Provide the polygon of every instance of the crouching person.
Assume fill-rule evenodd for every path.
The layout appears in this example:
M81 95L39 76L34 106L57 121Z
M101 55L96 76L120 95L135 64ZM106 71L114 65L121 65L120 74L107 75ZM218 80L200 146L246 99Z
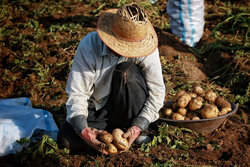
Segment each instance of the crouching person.
M117 9L109 9L100 16L97 23L97 31L91 33L85 36L80 43L77 49L72 67L68 79L66 90L68 94L68 99L66 103L67 113L67 121L63 123L59 131L58 138L59 144L70 149L71 153L75 153L80 152L89 147L93 148L105 154L109 153L101 147L103 143L97 139L98 135L111 131L115 128L119 128L125 130L123 137L127 139L130 147L133 142L140 143L147 142L149 138L142 132L148 128L149 124L155 121L159 118L159 110L163 105L165 94L165 89L158 49L158 39L155 31L143 9L135 4L130 4Z

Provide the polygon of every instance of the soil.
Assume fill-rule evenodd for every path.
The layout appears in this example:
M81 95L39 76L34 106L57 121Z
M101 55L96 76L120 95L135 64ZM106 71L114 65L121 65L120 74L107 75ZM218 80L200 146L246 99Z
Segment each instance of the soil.
M79 155L65 155L57 158L48 156L48 157L22 162L16 162L14 155L10 155L0 158L0 166L72 166L76 167L81 166L149 166L152 164L169 162L169 165L175 166L190 165L227 166L250 166L250 144L249 133L250 127L249 122L250 112L239 108L237 112L232 116L217 129L210 133L197 134L204 137L203 143L197 142L188 149L174 149L167 147L163 144L151 148L150 152L147 153L140 151L136 145L127 152L115 155L101 155L93 150L89 152L84 152ZM178 83L181 82L186 83L191 81L195 84L210 85L209 79L212 78L211 72L219 69L222 63L225 64L232 60L230 55L219 58L217 52L212 55L209 60L202 61L191 52L188 47L180 42L172 33L156 28L157 34L159 38L159 46L160 56L166 60L168 64L174 65L171 71L164 75L164 82ZM67 77L67 71L63 68L54 68L52 72L55 77L56 83L47 88L39 89L39 87L33 86L27 87L23 90L24 85L31 85L36 82L37 75L23 71L15 73L8 73L9 76L15 76L15 81L7 80L0 80L0 98L9 98L23 96L28 96L36 107L43 107L53 113L56 122L59 127L61 123L65 118L65 103L67 98L65 88ZM40 60L41 64L48 60L51 64L57 62L68 62L73 58L76 45L63 50L65 51L60 55L60 49L56 47L53 39L47 39L40 43L41 47L52 50L54 49L54 55L59 54L59 57L53 56L47 57ZM73 20L76 22L82 19L78 14L85 11L87 7L83 6L72 12L63 11L64 14L57 14L40 19L42 26L47 27L56 22ZM10 69L13 64L14 52L19 55L17 48L0 47L0 51L1 55L0 60L0 73L4 73L6 69ZM201 46L206 42L210 40L211 28L209 21L205 28L203 38L197 47ZM86 33L95 30L95 21L88 18L89 22ZM29 18L23 17L18 20L5 20L5 23L15 26L15 22L25 21ZM168 90L177 89L177 84L173 84L165 88ZM81 39L84 35L74 34ZM63 39L64 34L56 34ZM172 97L167 93L166 100ZM0 40L8 42L8 38ZM216 147L210 146L216 142ZM19 94L20 90L25 93ZM224 89L221 86L217 89ZM74 5L83 5L75 3ZM27 33L30 32L26 29Z

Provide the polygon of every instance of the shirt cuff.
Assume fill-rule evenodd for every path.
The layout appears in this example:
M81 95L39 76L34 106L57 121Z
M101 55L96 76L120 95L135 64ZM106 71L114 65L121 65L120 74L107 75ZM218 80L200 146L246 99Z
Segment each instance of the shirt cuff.
M81 134L82 130L86 127L88 126L86 117L82 115L77 115L79 116L76 116L72 118L71 118L69 122L77 134Z
M147 129L150 123L146 118L142 117L137 117L133 120L132 125L133 126L138 126L142 131Z

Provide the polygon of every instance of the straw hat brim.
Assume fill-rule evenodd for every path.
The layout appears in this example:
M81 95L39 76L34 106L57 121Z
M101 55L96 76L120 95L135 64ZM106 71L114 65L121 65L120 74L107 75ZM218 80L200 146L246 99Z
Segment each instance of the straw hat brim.
M118 9L110 9L106 11L99 17L97 24L97 32L99 36L106 45L115 52L122 56L127 57L141 57L146 56L154 52L156 49L158 45L158 40L157 35L152 25L148 20L149 24L148 31L146 37L142 40L134 42L124 40L119 38L113 33L112 29L114 17Z

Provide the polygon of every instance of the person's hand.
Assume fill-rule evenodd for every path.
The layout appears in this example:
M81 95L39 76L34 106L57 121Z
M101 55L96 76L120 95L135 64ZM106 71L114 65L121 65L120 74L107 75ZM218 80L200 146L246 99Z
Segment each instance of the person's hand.
M93 148L105 154L109 154L108 153L104 148L105 148L105 143L103 143L97 139L97 136L104 134L108 133L107 132L107 131L95 129L96 128L87 127L81 132L80 136L85 142Z
M128 150L132 144L138 137L142 130L137 126L132 126L134 127L129 128L126 133L122 134L124 135L122 136L128 140L128 148L125 150Z

